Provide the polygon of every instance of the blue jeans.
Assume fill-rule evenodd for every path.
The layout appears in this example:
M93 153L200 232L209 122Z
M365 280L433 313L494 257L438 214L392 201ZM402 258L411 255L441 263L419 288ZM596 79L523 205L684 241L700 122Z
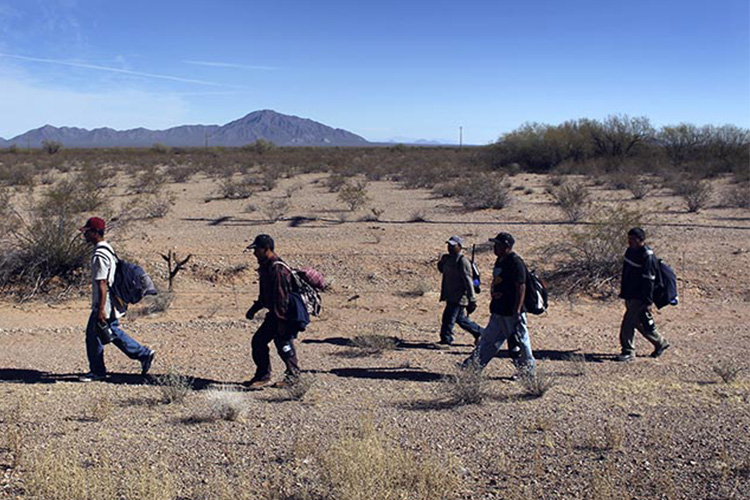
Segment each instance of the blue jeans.
M479 336L482 327L469 319L465 312L466 307L455 303L447 302L442 317L442 322L440 334L441 341L453 343L453 328L456 323L463 329L472 334L476 340Z
M97 375L106 375L106 370L104 359L104 347L101 342L97 333L97 311L92 311L87 324L86 331L86 348L90 372ZM118 319L113 319L107 321L116 337L112 343L116 346L131 359L140 360L144 360L150 352L150 349L140 344L129 336L120 328Z
M492 313L488 325L481 332L478 344L470 356L463 363L464 367L476 362L479 368L484 368L489 362L501 349L506 340L512 336L520 347L520 355L514 362L518 368L533 373L535 369L535 361L532 351L526 321L526 313L519 316L502 316Z

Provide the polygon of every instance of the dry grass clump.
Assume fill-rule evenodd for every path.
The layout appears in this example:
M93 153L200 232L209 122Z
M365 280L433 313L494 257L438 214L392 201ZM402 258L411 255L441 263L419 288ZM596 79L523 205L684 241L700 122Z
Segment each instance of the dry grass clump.
M542 367L538 366L533 372L529 371L523 371L519 379L524 395L531 398L541 398L553 387L559 384L559 380L558 376L548 371Z
M167 176L160 172L157 166L153 165L149 165L136 174L130 185L130 190L135 194L156 194L163 188L167 181Z
M256 181L249 176L244 176L237 179L231 176L225 178L220 182L219 189L219 195L225 199L246 199L253 195L258 190L256 186Z
M555 202L564 213L568 221L573 222L577 222L583 218L590 204L590 190L582 183L565 183L551 190L551 194Z
M721 201L720 205L724 207L735 208L750 208L750 183L743 183L729 188L721 193Z
M227 386L221 386L207 390L205 394L205 399L208 405L209 419L213 420L242 421L247 412L247 403L244 398L243 394Z
M174 292L164 291L160 291L156 296L149 296L144 298L137 308L129 309L128 314L130 318L144 317L149 316L167 311L170 308L175 296Z
M177 403L183 403L187 396L191 393L193 385L193 378L179 373L174 368L169 367L166 374L157 375L153 377L155 385L159 388L162 402L166 404Z
M371 334L357 335L351 339L351 345L354 349L344 355L350 357L371 356L381 355L384 351L395 350L399 345L401 340L396 337L373 333Z
M730 384L734 382L738 379L741 372L745 370L745 368L741 366L734 361L726 358L721 360L714 365L712 367L713 372L719 376L725 384Z
M433 500L455 498L458 481L451 463L444 463L429 454L420 454L407 450L389 439L373 425L364 425L356 434L343 436L320 453L320 473L325 499L338 500L408 499L417 500Z
M260 209L269 221L274 222L281 220L290 208L290 202L288 198L282 198L278 199L274 199L262 205Z
M309 391L315 384L315 377L303 374L294 379L290 379L290 384L283 388L288 400L301 401L306 396Z
M457 368L455 372L441 379L440 386L440 392L444 394L447 398L447 405L456 406L474 404L479 404L485 400L488 394L488 389L489 383L481 368L476 364L470 364L469 366L461 368Z

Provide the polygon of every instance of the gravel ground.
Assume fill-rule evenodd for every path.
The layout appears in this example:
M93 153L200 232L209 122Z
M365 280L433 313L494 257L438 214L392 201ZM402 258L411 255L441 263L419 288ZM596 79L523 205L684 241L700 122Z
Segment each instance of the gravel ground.
M442 462L458 480L446 498L750 498L750 307L750 225L747 211L712 208L698 214L684 214L677 199L658 192L643 201L627 200L626 192L593 188L597 201L649 208L653 247L678 270L681 304L658 313L655 321L673 346L658 361L647 357L651 347L639 336L637 361L629 364L614 363L622 304L578 297L553 299L548 315L529 318L532 343L540 366L556 383L542 398L528 397L506 358L495 359L487 368L487 395L480 404L452 405L442 381L471 350L469 334L458 334L456 346L438 348L439 278L434 266L448 236L455 233L480 244L502 229L515 233L518 252L543 272L552 266L540 253L544 244L564 241L569 228L543 191L544 177L520 174L511 181L535 192L514 191L516 199L509 208L465 213L450 199L434 199L428 191L406 191L383 181L369 184L370 205L384 210L380 221L363 221L364 212L351 214L322 186L320 174L284 180L276 190L245 201L205 200L215 187L208 179L170 186L178 200L167 218L134 226L113 241L120 252L139 258L157 278L166 275L160 255L172 247L181 256L193 254L188 269L177 277L174 302L167 312L147 317L134 315L123 322L126 331L158 352L150 378L139 376L139 365L108 346L106 356L111 376L107 382L79 383L76 377L86 371L83 332L88 311L85 297L48 305L41 302L0 304L0 435L0 466L4 472L0 498L24 498L38 456L76 453L85 470L104 464L124 474L146 464L163 481L173 481L178 498L199 498L197 492L219 482L243 481L252 498L281 481L303 482L318 469L320 451L369 424L398 448ZM332 278L332 289L324 295L324 311L299 338L298 350L305 376L313 385L299 401L281 389L246 392L238 385L253 373L248 341L260 322L241 319L258 290L255 266L241 250L261 231L274 235L280 255L294 264L311 264ZM319 218L302 224L268 223L259 213L243 211L249 202L259 207L297 182L305 186L295 194L287 215ZM237 420L212 419L210 396L217 387L241 390L242 413ZM169 372L192 377L192 389L182 403L165 404L155 380ZM349 339L365 333L398 337L396 349L360 355L353 351ZM736 382L724 384L713 368L726 362L745 369ZM475 321L487 322L489 296L482 292ZM487 276L493 256L482 248L477 260ZM276 378L282 376L282 365L272 352ZM418 214L425 222L410 222Z

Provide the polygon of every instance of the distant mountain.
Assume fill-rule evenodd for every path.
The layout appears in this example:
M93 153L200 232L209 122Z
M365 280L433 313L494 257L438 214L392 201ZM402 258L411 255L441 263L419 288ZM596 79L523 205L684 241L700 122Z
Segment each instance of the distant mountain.
M387 143L397 144L416 145L434 146L437 145L454 145L457 143L454 141L450 141L442 139L436 139L432 140L424 139L416 139L404 137L393 137L386 140Z
M162 130L152 130L141 128L119 131L109 128L100 128L92 130L70 127L56 127L48 125L32 130L8 140L0 139L0 147L5 147L15 144L21 147L41 147L44 140L57 141L70 148L123 147L149 147L157 143L169 146L187 147L216 146L242 146L262 139L270 141L279 146L357 146L370 144L366 139L342 129L333 128L312 120L283 114L270 110L261 110L250 113L244 117L221 126L217 125L185 125Z

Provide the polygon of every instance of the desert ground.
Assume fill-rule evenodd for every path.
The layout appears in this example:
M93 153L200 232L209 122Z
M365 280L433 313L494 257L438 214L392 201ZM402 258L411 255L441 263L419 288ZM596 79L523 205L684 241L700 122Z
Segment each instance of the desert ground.
M105 353L110 379L84 384L77 377L87 371L83 334L91 303L86 288L62 301L35 297L22 303L9 296L0 302L0 498L153 498L157 499L242 498L514 498L750 499L750 211L710 206L696 213L687 212L681 199L664 189L654 189L643 201L586 178L597 207L622 205L646 212L649 243L677 271L681 304L658 311L656 323L672 345L660 359L650 359L651 345L637 334L638 359L631 363L616 363L622 301L553 291L548 313L529 317L529 329L538 366L553 384L540 398L528 393L506 356L493 360L485 371L486 395L476 404L462 404L452 396L450 377L473 348L472 336L458 332L455 346L438 346L440 318L438 259L453 234L478 245L477 260L486 283L494 259L487 240L501 230L516 236L516 251L543 276L557 266L542 250L550 243L565 243L571 231L587 228L585 223L569 223L545 192L546 176L520 173L509 178L513 200L505 209L465 210L456 200L384 180L367 183L368 206L351 212L325 184L327 174L313 172L282 179L274 189L240 200L220 199L216 181L199 173L184 183L170 183L164 188L176 196L165 217L134 222L109 238L121 256L141 262L164 290L168 271L161 255L173 249L179 258L193 255L174 281L173 301L165 311L145 315L137 305L123 321L124 330L157 352L149 377L140 377L140 365L109 345ZM275 388L247 392L240 384L253 374L249 342L262 317L247 322L243 314L257 296L256 262L244 249L259 232L273 235L280 256L295 266L311 265L330 280L321 315L298 338L297 347L307 387L303 394ZM164 384L171 377L191 384L183 400L166 402ZM381 349L358 348L351 339L365 336L395 337L393 344ZM489 294L484 290L472 318L483 325L489 320ZM282 217L270 217L264 207L281 198L287 200ZM127 204L131 196L123 186L112 193L114 203ZM740 372L735 380L725 383L716 371L727 367ZM283 378L283 366L273 350L274 378ZM718 191L729 181L721 177L712 181Z

